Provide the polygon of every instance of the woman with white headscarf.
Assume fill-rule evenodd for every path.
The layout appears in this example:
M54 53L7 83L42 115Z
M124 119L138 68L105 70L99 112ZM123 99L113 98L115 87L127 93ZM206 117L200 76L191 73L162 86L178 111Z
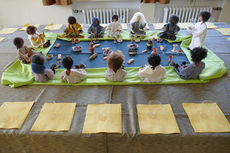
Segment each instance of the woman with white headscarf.
M146 24L146 20L144 16L141 12L136 12L138 13L135 13L130 22L131 27L131 31L130 33L133 38L133 36L136 37L144 38L145 34L146 34L145 30L147 29L145 29L147 22Z

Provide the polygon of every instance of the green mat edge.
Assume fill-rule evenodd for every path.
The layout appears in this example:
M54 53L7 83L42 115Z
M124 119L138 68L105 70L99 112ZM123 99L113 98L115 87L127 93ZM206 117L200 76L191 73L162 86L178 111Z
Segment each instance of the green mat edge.
M90 68L86 69L88 74L87 79L79 83L71 84L66 83L59 79L59 73L64 69L58 69L53 80L50 80L44 83L34 81L34 78L31 72L31 65L22 64L19 60L15 62L4 71L2 75L1 82L2 85L8 85L11 87L19 87L25 85L71 85L75 86L86 85L134 85L141 84L145 85L162 84L175 84L198 83L207 83L211 79L219 78L223 76L227 71L224 61L219 58L215 53L208 49L208 55L204 62L206 63L206 67L200 75L200 79L190 80L184 80L179 77L174 70L173 67L166 67L167 70L165 78L161 82L155 83L148 83L142 82L140 78L136 75L139 69L138 67L129 67L124 69L129 72L128 74L123 82L111 82L105 79L105 75L101 75L105 73L106 68ZM182 40L181 47L186 55L189 61L191 62L190 52L187 48L191 40L191 36L185 36L182 34L177 34L178 39L174 41L166 40L171 43L176 42L181 42ZM46 33L46 39L49 39L51 42L51 46L45 49L41 48L34 49L38 52L42 52L46 55L54 43L57 38L59 34L49 32L51 33ZM15 73L11 71L13 71L15 66L18 71L20 68L20 74L27 76L23 80L23 82L21 78L8 79ZM142 40L147 40L153 37L157 37L158 31L148 31L145 39ZM84 38L80 41L89 41L89 38ZM112 38L104 38L100 40L112 40ZM58 38L63 40L72 41L69 39L63 38ZM126 38L125 40L130 40L130 38ZM99 75L95 74L95 70ZM126 32L125 35L130 34Z

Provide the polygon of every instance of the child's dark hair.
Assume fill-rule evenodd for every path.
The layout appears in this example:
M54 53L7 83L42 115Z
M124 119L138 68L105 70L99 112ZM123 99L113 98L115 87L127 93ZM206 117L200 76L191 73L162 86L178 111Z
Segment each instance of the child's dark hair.
M148 58L148 63L151 65L152 69L156 69L154 68L158 66L159 64L160 66L161 60L161 58L159 54L157 53L153 53L149 55Z
M13 41L13 42L17 49L22 48L24 44L24 42L23 38L19 37L16 37Z
M32 26L28 26L26 30L27 34L29 34L30 35L35 33L37 29L35 26L31 25Z
M115 18L117 22L118 20L118 15L113 15L112 18L112 22Z
M69 24L73 24L77 22L76 18L73 16L69 16L68 21Z
M65 68L69 70L71 69L73 64L73 60L72 57L68 56L65 56L63 59L62 64L64 67Z
M45 59L43 55L41 54L36 54L32 56L32 63L34 63L40 65L44 65L45 63Z
M119 50L118 51L110 53L108 56L107 60L108 62L107 64L109 68L113 70L115 72L122 67L124 61L124 57L123 53Z
M202 17L204 22L207 22L209 19L211 15L211 13L207 11L204 11L200 12L200 14L201 18Z
M192 61L198 63L205 58L206 58L207 54L207 49L201 47L197 47L192 50L191 51L191 55Z
M179 17L175 15L173 15L171 16L169 21L170 21L171 24L173 19L175 22L176 25L179 21Z

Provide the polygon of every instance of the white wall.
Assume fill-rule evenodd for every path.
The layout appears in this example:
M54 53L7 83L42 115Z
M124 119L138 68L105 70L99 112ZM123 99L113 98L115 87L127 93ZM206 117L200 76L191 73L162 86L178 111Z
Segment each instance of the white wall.
M222 7L224 3L224 0L193 0L195 1L191 3L190 0L170 0L170 3L168 4L164 4L156 3L155 6L155 13L154 17L156 21L155 22L162 22L163 20L163 14L164 16L163 8L166 7L178 7L189 6L194 7L192 6L207 7ZM217 18L218 21L219 15L219 11L213 11L212 16L212 18ZM153 22L155 21L151 21Z
M59 23L66 23L67 17L72 14L72 5L64 6L53 5L51 6L43 6L42 4L42 0L0 0L0 25L22 25L27 23L34 24L41 23L39 24Z
M230 14L230 0L225 0L225 4L222 11L220 16L220 20L221 22L225 22L229 24L230 24L230 16L229 18Z
M78 10L81 11L82 9L87 8L128 8L130 9L129 16L129 20L135 12L140 11L140 0L122 0L124 1L112 0L114 1L108 0L110 1L102 0L98 1L98 0L95 1L95 0L86 1L82 2L82 0L79 1L81 2L75 1L73 2L72 7L74 10ZM74 13L74 14L77 18L80 23L83 23L83 14L80 12L78 13Z

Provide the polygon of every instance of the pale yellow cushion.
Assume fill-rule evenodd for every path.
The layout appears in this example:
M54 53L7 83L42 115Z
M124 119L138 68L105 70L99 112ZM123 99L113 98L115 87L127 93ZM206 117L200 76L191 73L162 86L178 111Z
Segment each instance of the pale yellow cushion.
M150 104L138 104L137 106L138 118L140 130L141 135L142 134L155 134L159 133L164 134L176 133L180 133L180 131L177 124L170 104L154 104L148 105Z
M122 133L122 128L121 123L122 125L121 118L121 104L89 104L87 108L87 111L86 115L83 129L82 133Z
M230 132L230 125L226 118L216 103L183 103L183 106L188 116L193 128L195 132Z
M31 130L32 131L68 131L70 128L75 110L76 104L77 103L45 103L40 113Z
M126 30L127 28L128 30L127 24L125 23L121 23L122 29Z
M189 22L184 22L186 23L178 23L178 26L182 29L188 29L188 28L193 26L193 23Z
M221 28L219 29L215 29L218 31L222 34L225 35L230 35L230 28Z
M0 110L0 128L10 129L11 128L17 128L15 129L21 128L21 127L25 120L30 110L34 103L35 102L5 102L1 105Z
M5 28L1 30L0 29L0 34L10 34L15 32L18 28Z
M0 37L0 42L5 39L4 37Z
M214 23L210 22L206 22L207 28L210 29L214 29L218 28Z
M30 27L30 24L26 24L19 30L24 31L26 30L29 25ZM35 24L32 26L35 26L37 28L41 25L39 24Z
M163 28L166 23L153 23L153 24L154 29L161 30L159 29L163 29Z
M48 30L59 30L62 26L62 24L49 24L43 29Z

